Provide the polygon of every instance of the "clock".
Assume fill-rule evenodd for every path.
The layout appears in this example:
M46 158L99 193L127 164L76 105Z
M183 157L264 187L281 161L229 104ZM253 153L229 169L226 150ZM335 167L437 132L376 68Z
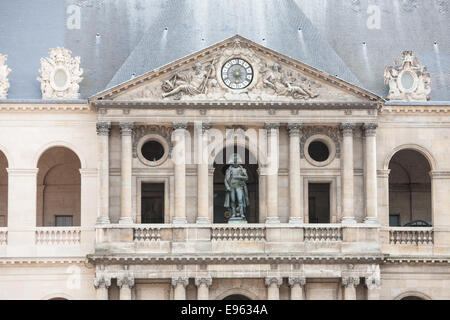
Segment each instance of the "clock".
M232 89L243 89L247 87L251 84L254 75L252 66L249 63L242 59L234 58L225 63L222 68L222 79L226 86Z

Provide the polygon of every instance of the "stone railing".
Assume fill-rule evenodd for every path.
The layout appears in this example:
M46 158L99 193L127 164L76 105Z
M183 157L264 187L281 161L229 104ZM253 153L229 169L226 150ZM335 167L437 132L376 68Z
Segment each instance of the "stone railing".
M143 243L160 241L161 239L161 227L155 226L138 225L133 227L133 236L134 242L139 243Z
M389 243L396 245L433 245L433 227L391 227L387 230L389 230Z
M247 225L234 226L232 225L222 226L212 226L211 235L211 241L262 241L266 239L265 229L265 225L253 225L255 226Z
M8 235L8 233L7 228L0 228L0 245L7 245Z
M35 233L35 241L37 245L69 245L80 244L81 236L81 227L37 227Z
M342 241L342 230L340 225L322 224L312 224L304 226L304 241L319 242L329 242Z

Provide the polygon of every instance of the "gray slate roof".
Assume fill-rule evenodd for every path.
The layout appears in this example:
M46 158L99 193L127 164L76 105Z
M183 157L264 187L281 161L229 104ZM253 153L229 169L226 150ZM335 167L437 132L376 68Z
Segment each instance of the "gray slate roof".
M40 57L47 56L50 48L61 46L71 49L74 55L80 55L85 78L81 84L81 98L85 98L181 58L238 34L255 42L354 84L384 97L388 92L383 80L384 67L392 64L394 59L400 60L402 51L413 50L421 63L428 67L432 78L432 89L431 100L436 101L450 101L450 0L346 0L342 1L326 0L83 0L2 0L0 6L0 52L8 55L8 64L11 69L8 99L37 99L41 98L39 82L35 78L39 76ZM80 6L81 22L79 30L66 27L71 5ZM373 4L379 8L380 18L379 28L368 28L368 19L373 16Z

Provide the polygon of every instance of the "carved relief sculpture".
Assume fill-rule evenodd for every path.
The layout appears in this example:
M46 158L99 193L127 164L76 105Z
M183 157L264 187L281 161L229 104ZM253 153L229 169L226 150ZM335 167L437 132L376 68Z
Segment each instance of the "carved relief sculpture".
M431 85L431 79L426 67L422 66L414 55L412 51L405 51L402 55L402 63L398 65L397 61L394 61L394 66L386 67L384 76L385 84L389 85L389 93L387 97L388 100L419 101L426 101L430 99Z
M49 53L49 57L41 58L41 67L39 70L41 76L36 79L41 82L42 99L77 99L79 96L79 84L82 80L83 69L80 68L80 57L73 58L71 50L59 47L57 48L50 49Z
M8 78L8 76L11 71L11 69L6 65L6 61L8 56L0 54L0 99L6 99L8 90L10 86Z

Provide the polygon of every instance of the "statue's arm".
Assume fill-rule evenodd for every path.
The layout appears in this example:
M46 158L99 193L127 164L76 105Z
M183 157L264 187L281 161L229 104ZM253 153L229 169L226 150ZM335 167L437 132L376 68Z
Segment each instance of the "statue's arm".
M230 189L229 182L228 182L230 178L230 172L228 169L226 172L224 183L227 191L231 190Z

